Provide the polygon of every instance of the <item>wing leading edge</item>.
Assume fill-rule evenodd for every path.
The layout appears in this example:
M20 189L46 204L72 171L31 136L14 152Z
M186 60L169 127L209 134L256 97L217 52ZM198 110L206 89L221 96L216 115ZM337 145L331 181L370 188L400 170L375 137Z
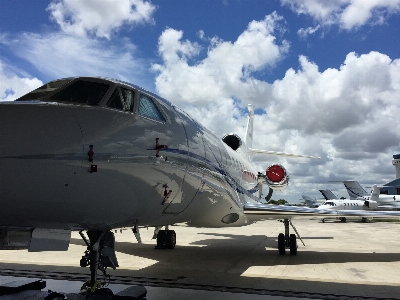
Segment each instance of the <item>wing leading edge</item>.
M304 216L320 216L324 217L329 216L348 216L371 217L395 217L400 218L400 211L391 211L359 210L323 210L312 208L291 206L273 205L246 203L243 207L244 212L246 215L275 216L282 216L282 218Z

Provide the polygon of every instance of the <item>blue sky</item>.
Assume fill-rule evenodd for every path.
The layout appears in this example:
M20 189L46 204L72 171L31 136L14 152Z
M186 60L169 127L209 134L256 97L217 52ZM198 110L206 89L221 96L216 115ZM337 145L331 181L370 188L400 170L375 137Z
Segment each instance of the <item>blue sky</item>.
M261 170L273 162L279 162L286 166L291 176L291 184L288 189L273 196L295 201L303 194L320 197L318 189L329 188L340 196L348 196L341 185L328 183L329 180L355 179L366 185L385 183L396 176L391 161L392 155L399 152L400 123L399 119L400 71L400 0L367 1L363 0L276 0L192 1L96 0L12 1L0 0L0 100L12 100L50 80L63 77L81 75L107 76L124 80L146 87L180 106L219 136L231 131L243 136L246 119L246 103L253 103L257 109L254 148L317 155L323 159L316 161L255 157L255 164Z

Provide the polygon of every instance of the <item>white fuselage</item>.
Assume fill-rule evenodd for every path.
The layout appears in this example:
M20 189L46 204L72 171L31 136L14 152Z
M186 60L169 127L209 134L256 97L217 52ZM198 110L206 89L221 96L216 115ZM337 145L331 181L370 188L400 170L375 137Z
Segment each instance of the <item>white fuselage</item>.
M243 211L243 203L254 201L250 195L256 191L257 183L256 172L242 155L226 146L223 142L184 113L169 103L137 87L101 79L89 79L108 84L130 89L135 93L134 109L130 112L110 108L105 105L111 92L107 92L102 101L97 105L74 104L51 101L14 101L0 104L0 127L2 133L0 137L0 192L1 198L0 227L8 227L78 229L107 229L124 226L131 226L136 222L142 226L153 226L173 224L179 222L188 222L193 226L221 227L226 226L243 226L249 222ZM166 121L155 120L138 112L139 98L142 94L152 97Z
M352 200L340 199L333 199L325 202L317 208L320 210L332 209L333 210L367 210L374 209L378 207L377 203L374 201Z
M363 200L373 200L377 202L379 206L386 207L400 208L400 195L389 195L376 193L372 192L372 194L368 196L363 196L358 199Z

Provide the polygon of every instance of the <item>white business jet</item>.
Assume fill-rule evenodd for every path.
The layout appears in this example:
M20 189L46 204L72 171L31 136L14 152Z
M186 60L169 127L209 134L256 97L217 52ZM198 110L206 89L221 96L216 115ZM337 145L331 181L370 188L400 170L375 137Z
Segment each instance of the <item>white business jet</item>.
M68 249L72 230L78 231L88 247L80 263L82 267L90 266L91 278L88 285L97 286L97 269L105 273L108 267L115 268L119 265L115 254L113 228L130 227L140 243L139 229L146 226L155 226L158 248L174 248L177 234L167 226L185 221L190 226L216 227L248 225L255 221L272 217L284 220L285 232L278 235L278 252L283 255L288 247L292 255L297 253L296 235L288 233L292 216L347 214L346 211L319 210L302 207L263 205L253 194L265 183L272 190L282 190L288 185L289 177L284 167L274 163L260 177L250 162L252 154L275 155L289 157L310 157L306 156L251 149L254 112L251 105L245 143L234 133L227 134L221 140L173 104L142 88L120 81L103 78L77 77L52 81L14 101L0 103L0 230L0 249L27 249L31 251L59 251ZM348 214L365 214L365 212L347 211ZM385 214L396 215L395 211Z
M378 204L376 201L370 200L357 200L337 199L328 199L328 200L318 207L318 209L323 210L331 210L329 209L336 210L375 210L378 208ZM339 217L339 218L342 222L346 222L346 217ZM361 221L366 222L367 219L363 216ZM321 222L325 222L324 218Z
M348 192L350 199L354 199L371 200L378 202L380 208L400 209L400 195L392 195L380 194L380 189L384 186L373 185L373 190L369 193L363 188L361 186L358 181L352 180L345 180L347 181L342 181Z

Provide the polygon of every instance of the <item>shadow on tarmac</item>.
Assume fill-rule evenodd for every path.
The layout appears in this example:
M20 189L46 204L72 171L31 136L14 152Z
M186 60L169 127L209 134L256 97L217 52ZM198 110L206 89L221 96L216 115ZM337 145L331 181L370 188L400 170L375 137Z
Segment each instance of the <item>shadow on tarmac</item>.
M177 287L203 286L206 290L213 286L224 287L234 287L248 289L252 292L256 291L275 290L312 293L319 293L329 295L342 295L400 299L400 282L398 285L367 282L363 280L365 270L354 268L346 270L361 280L358 282L350 282L340 281L340 277L333 273L331 279L321 279L291 276L291 267L299 266L312 273L313 269L322 268L324 264L367 263L388 263L400 261L400 253L367 253L347 252L320 252L308 250L299 243L299 251L297 256L286 255L280 256L276 248L278 238L261 235L254 235L248 236L242 235L199 232L198 234L205 238L192 243L188 246L179 245L179 235L175 249L171 250L154 250L155 243L137 244L132 235L132 242L116 242L115 246L117 252L155 260L157 263L138 270L128 270L122 265L116 271L110 270L110 275L164 279L168 279L175 283ZM89 268L79 268L79 261L80 257L76 257L76 267L50 266L52 271L57 271L89 274ZM49 266L38 265L32 264L19 264L18 268L24 270L48 270ZM266 269L263 275L254 274L247 276L242 275L253 266ZM314 240L332 240L330 236L310 237L310 243ZM85 246L84 241L72 237L71 244ZM11 264L0 263L1 268L13 268ZM282 268L282 272L268 273L277 268Z

